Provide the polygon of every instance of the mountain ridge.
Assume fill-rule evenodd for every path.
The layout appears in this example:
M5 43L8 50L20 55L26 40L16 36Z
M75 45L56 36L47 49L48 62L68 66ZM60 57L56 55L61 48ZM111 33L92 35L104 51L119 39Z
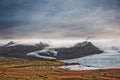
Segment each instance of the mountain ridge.
M51 48L49 45L49 44L44 43L40 42L39 44L31 45L27 45L19 44L12 46L10 45L16 44L12 41L9 42L5 45L4 46L0 46L0 56L5 57L12 57L25 59L30 60L43 60L48 58L50 61L51 59L60 60L77 58L90 55L94 54L98 54L104 52L95 46L90 42L85 41L81 43L78 43L71 47L67 48L63 47L65 48ZM29 53L31 54L32 52L32 55L26 55ZM53 55L55 54L56 56ZM45 58L46 56L47 58ZM45 49L47 50L44 50ZM45 52L42 52L43 51Z

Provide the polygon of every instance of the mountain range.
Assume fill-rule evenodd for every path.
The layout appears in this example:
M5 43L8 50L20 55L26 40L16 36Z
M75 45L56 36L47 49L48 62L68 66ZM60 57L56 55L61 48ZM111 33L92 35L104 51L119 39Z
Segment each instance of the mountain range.
M15 42L11 41L6 44L1 46L0 47L0 56L5 57L10 57L23 59L32 60L39 60L37 59L42 60L60 60L71 59L78 58L86 56L95 54L99 54L103 52L103 51L98 48L90 42L85 41L80 43L78 43L73 46L68 48L64 47L58 48L51 48L49 44L44 43L40 42L41 43L31 45L21 44L16 44Z

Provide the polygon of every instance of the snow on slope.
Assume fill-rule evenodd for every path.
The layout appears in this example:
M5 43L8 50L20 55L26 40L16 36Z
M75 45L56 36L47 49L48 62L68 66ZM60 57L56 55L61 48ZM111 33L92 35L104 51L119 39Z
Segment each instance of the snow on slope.
M33 56L44 59L57 59L53 57L57 56L57 50L56 52L53 48L47 47L45 49L32 52L28 53L27 52L27 56ZM49 56L44 56L40 54L47 54Z

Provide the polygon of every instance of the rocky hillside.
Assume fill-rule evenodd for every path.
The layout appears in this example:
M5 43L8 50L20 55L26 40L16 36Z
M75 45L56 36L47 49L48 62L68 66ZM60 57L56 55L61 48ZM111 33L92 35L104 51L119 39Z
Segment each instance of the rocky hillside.
M90 42L84 41L86 42L81 43L77 43L75 46L68 48L60 48L56 49L58 52L57 59L62 59L62 60L66 59L70 59L82 57L94 54L98 54L104 52L102 51L98 48L95 46Z

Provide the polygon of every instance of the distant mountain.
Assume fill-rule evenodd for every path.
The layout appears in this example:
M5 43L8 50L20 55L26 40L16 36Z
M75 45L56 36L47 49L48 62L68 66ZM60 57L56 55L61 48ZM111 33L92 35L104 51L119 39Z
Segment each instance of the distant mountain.
M0 56L5 57L9 57L22 58L27 59L28 57L26 55L27 53L35 51L44 49L44 48L49 46L49 45L41 42L38 44L33 45L19 44L15 44L15 43L11 41L7 43L7 44L0 47Z
M94 54L98 54L104 52L102 51L98 48L96 47L90 42L84 41L86 42L80 43L79 43L73 46L74 47L66 48L56 48L54 49L49 47L49 44L44 43L40 42L39 44L29 45L21 44L17 44L11 41L12 42L10 42L5 45L0 47L0 56L5 57L12 57L25 59L32 60L30 59L34 60L38 59L43 60L49 59L50 60L56 60L54 59L61 60L70 59L77 58L90 55Z
M59 48L55 50L58 51L57 57L55 58L62 60L66 59L70 59L82 57L94 54L98 54L104 52L102 51L98 48L95 46L90 42L84 41L86 42L81 43L77 43L75 46L68 48Z
M42 50L31 52L26 55L29 57L43 59L59 60L71 59L78 58L91 55L94 54L98 54L104 52L102 51L96 47L90 42L85 41L86 42L81 43L78 43L72 47L68 48L55 48L55 50L48 47L49 48L45 48Z
M111 50L119 50L119 48L115 46L113 46L112 45Z
M12 45L16 43L12 41L9 42L5 45L3 46L7 46L5 47Z

